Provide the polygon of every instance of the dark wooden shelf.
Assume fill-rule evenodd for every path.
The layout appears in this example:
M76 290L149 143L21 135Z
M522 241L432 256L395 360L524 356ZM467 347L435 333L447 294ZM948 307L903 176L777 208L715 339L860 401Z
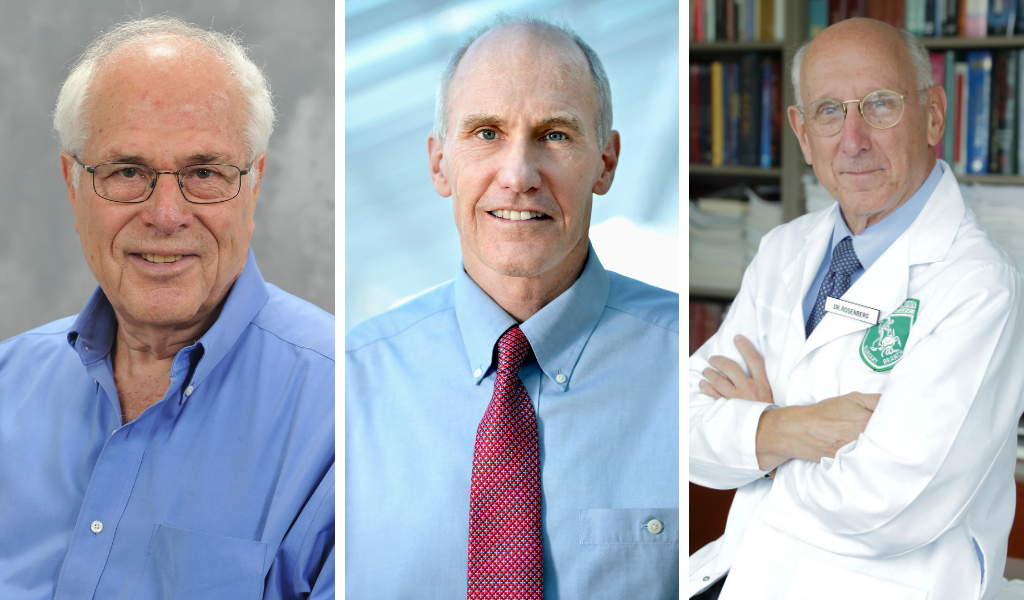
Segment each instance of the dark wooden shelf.
M688 47L690 55L701 54L736 53L740 52L763 51L781 52L785 46L784 42L778 41L756 41L734 42L719 42L691 42Z
M725 300L732 301L738 293L739 289L713 287L695 286L691 284L688 290L689 297L696 298L701 298L717 300Z
M743 177L760 178L764 179L781 177L781 169L777 167L769 168L731 165L713 166L706 164L690 164L688 168L690 176L707 177Z
M921 38L926 48L930 50L949 49L955 50L960 49L966 50L975 49L1010 48L1024 48L1024 36L998 37L993 36L984 38L945 37L939 38Z
M1018 175L983 174L979 175L956 175L956 178L959 183L977 183L986 184L1015 185L1024 186L1024 176Z

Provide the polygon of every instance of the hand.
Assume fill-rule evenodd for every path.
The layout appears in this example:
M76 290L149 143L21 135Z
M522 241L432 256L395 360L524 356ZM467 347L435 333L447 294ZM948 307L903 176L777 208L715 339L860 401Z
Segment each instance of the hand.
M703 393L717 400L722 398L733 399L737 398L773 404L773 397L763 360L751 342L741 334L733 338L737 348L744 360L750 374L749 378L737 363L722 356L712 356L708 361L712 368L706 368L701 374L706 378L697 384Z
M818 462L824 457L834 458L839 449L856 440L865 429L880 399L880 394L866 394L853 392L806 406L794 406L765 411L761 416L756 433L756 451L760 470L770 470L792 458Z

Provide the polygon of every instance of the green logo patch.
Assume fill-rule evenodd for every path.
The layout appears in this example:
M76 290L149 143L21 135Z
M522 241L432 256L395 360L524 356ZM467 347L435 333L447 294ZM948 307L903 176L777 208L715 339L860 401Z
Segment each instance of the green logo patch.
M871 368L876 371L886 371L890 369L902 358L912 325L915 321L919 306L919 301L915 299L907 299L904 303L876 325L868 329L860 345L860 355L863 361Z

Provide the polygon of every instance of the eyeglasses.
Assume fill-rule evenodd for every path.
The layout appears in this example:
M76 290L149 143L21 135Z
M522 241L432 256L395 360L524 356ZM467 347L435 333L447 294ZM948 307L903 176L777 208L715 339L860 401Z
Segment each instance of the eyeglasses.
M120 162L104 163L89 167L75 157L76 162L92 174L95 193L106 200L119 203L142 203L151 196L160 174L175 174L181 192L187 201L198 204L210 204L228 201L239 194L241 186L241 176L249 173L251 167L244 170L232 165L222 164L200 164L186 166L177 171L158 171L147 165Z
M841 102L827 99L813 101L800 110L804 123L812 133L821 137L830 137L840 133L847 115L847 104L855 102L859 104L859 112L867 123L877 129L887 129L896 125L901 119L905 107L904 98L911 93L901 95L896 92L888 90L881 90L868 94L863 100L849 100ZM924 88L913 93L925 92L930 88Z

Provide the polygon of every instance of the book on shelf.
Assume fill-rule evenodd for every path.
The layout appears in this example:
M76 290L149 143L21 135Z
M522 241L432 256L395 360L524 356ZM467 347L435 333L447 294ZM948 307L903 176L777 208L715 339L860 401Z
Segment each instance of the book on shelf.
M943 152L944 160L952 165L954 161L954 146L956 138L953 130L958 122L956 118L956 92L955 51L949 50L944 53L945 62L944 67L944 84L947 103L945 130L943 138Z
M992 51L972 51L967 53L968 73L968 105L969 120L967 134L967 173L972 174L988 173L989 159L989 138L992 68Z
M738 60L727 60L691 63L690 72L691 89L690 110L690 163L723 166L737 165L768 168L779 164L782 121L781 97L782 93L781 60L777 54L749 52L737 55Z
M730 303L725 301L703 300L690 299L689 304L689 355L693 354L717 332L721 325L727 312Z
M826 28L829 24L828 13L829 5L828 0L808 0L808 24L807 37L812 38Z
M1024 29L1024 0L807 0L807 37L811 38L828 26L849 18L862 16L886 22L920 37L956 37L975 38L998 37L1020 35Z
M1015 108L1018 52L1011 49L993 50L992 77L992 84L989 137L989 172L1010 175L1016 172L1016 155L1017 149L1015 141Z
M690 0L690 40L694 42L740 42L763 41L783 41L785 36L785 12L787 0Z
M1024 143L1024 50L1021 50L1018 55L1017 65L1018 69L1016 80L1018 91L1017 97L1018 101L1016 107L1017 120L1016 124L1017 128L1017 174L1024 175L1024 150L1021 150L1020 145ZM1019 10L1018 14L1024 13L1024 6ZM1024 5L1024 0L1020 2Z
M953 169L956 174L965 174L967 163L967 146L968 114L967 109L969 97L968 74L968 66L966 62L958 60L955 62L956 92L956 102L954 127L955 141Z

